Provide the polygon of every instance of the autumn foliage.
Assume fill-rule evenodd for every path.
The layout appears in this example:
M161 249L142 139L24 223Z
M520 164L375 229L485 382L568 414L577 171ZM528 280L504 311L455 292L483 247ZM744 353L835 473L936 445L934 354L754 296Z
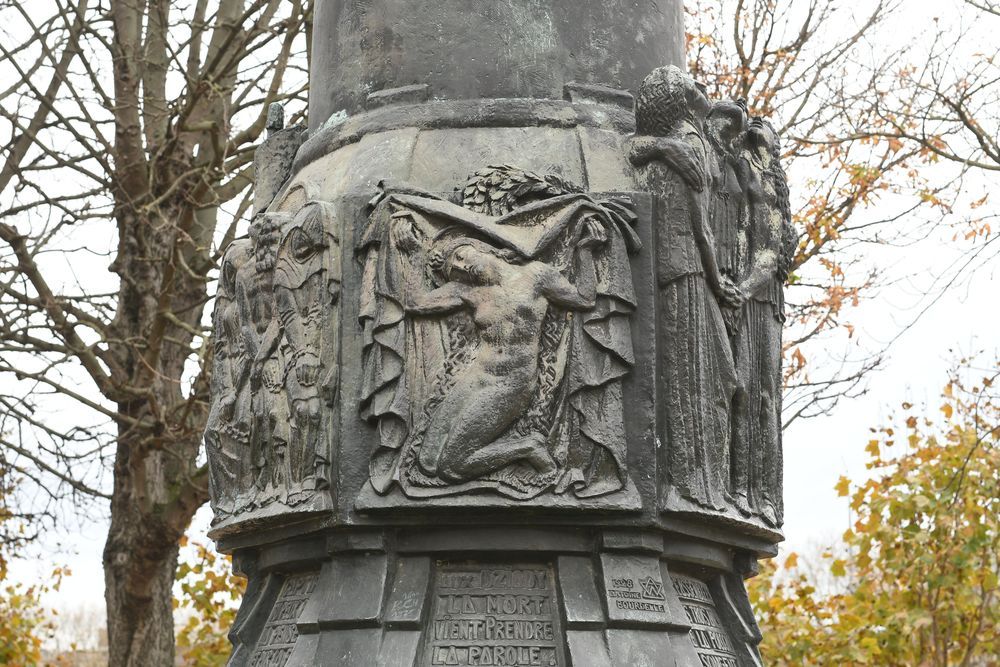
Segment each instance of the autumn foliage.
M234 622L238 606L246 586L246 580L232 574L231 557L219 555L213 547L197 542L189 542L185 537L182 542L182 549L188 557L181 560L177 573L177 583L180 593L174 599L175 616L182 620L177 630L178 655L182 664L188 667L221 667L226 664L231 648L227 635Z
M50 611L44 608L41 598L45 593L58 591L62 577L69 571L57 568L46 583L29 585L10 581L8 567L9 559L16 548L22 546L20 537L24 526L7 508L6 501L13 489L7 471L0 457L0 664L9 667L30 667L41 664L43 643L55 630L55 621Z
M859 665L941 667L953 665L995 665L1000 654L998 568L1000 545L1000 403L995 384L1000 373L994 372L970 387L960 379L973 371L968 368L949 379L938 414L921 416L910 403L903 403L902 428L886 427L876 430L868 446L870 477L854 483L843 477L836 487L839 494L848 498L856 520L843 536L843 542L812 563L791 553L780 570L773 563L750 585L765 635L764 653L770 665Z

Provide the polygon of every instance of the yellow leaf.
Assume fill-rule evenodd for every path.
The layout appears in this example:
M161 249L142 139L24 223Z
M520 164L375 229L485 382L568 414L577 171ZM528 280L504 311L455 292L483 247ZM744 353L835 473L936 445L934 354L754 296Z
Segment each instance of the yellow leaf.
M940 409L947 419L951 419L953 412L953 406L948 403L942 405Z
M839 497L843 497L849 495L849 489L850 481L846 476L841 476L838 481L835 487L834 487L837 492Z
M835 559L831 565L831 572L834 576L841 577L846 575L846 562L842 559Z
M879 454L879 444L878 440L869 440L865 450L868 454L873 457L877 457Z
M797 566L798 556L796 552L790 552L785 561L784 567L787 569L792 569Z

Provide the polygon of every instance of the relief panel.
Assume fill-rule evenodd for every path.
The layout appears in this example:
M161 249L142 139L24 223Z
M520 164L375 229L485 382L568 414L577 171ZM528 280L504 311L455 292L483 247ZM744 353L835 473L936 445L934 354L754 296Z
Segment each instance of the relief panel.
M637 219L628 199L596 199L553 175L542 176L506 165L477 171L453 201L409 187L387 188L374 200L370 220L357 249L365 268L358 315L365 337L360 415L378 428L380 441L371 458L370 483L376 493L387 494L397 487L410 500L486 492L512 500L527 500L543 495L588 499L624 490L629 484L622 384L634 365L630 319L636 306L629 256L642 247L633 227Z

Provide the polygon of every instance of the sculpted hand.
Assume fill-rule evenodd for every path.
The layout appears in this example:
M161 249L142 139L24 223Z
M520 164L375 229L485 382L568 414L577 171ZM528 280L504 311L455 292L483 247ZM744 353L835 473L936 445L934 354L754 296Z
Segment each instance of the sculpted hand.
M700 192L706 187L707 179L703 165L691 146L684 142L671 139L666 139L659 142L659 153L664 162L674 171L692 188Z
M321 368L318 359L314 353L306 353L298 359L295 368L296 378L301 386L313 386L317 382Z
M597 217L588 217L581 226L580 235L579 248L593 248L607 243L608 237L603 225Z
M723 276L720 282L718 292L718 297L723 306L733 309L740 309L746 300L744 293L727 277Z
M234 413L234 409L236 400L236 395L232 392L226 392L220 399L220 410L222 418L226 421L231 421Z
M412 221L400 218L392 220L390 230L390 237L393 244L403 253L409 254L419 248L420 244L417 235L417 231Z

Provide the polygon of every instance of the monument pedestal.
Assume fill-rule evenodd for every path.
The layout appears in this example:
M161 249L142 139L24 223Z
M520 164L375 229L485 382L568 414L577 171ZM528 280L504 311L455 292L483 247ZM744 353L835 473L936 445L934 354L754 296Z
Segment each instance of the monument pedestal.
M466 526L335 530L254 550L238 550L238 564L252 581L233 632L234 664L305 666L543 665L606 666L631 665L728 666L761 664L755 648L759 638L742 581L760 554L670 532L572 527Z

